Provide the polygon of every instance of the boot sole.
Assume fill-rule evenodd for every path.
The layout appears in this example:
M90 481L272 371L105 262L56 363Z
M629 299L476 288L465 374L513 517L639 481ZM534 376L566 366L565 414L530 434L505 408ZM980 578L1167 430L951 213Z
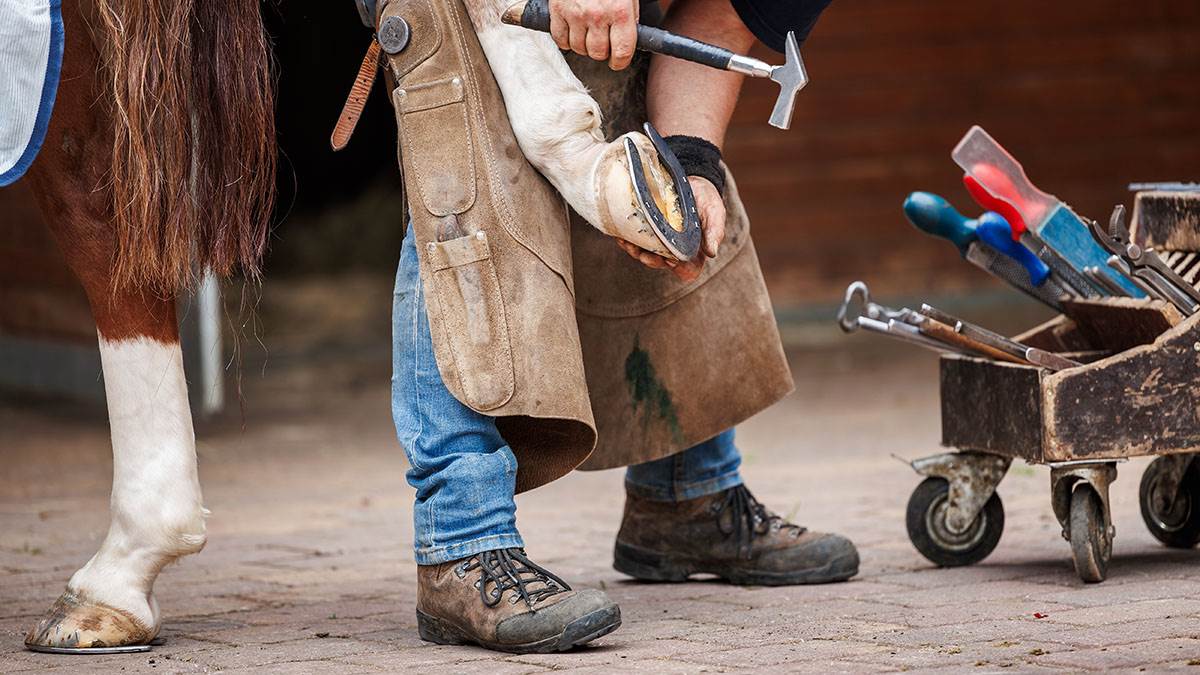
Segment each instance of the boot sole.
M857 555L850 554L833 559L821 566L781 573L750 570L733 566L719 565L682 556L673 556L626 544L617 541L614 551L614 569L636 579L644 581L676 583L685 582L692 574L713 574L732 584L770 586L822 584L845 581L858 573Z
M416 611L419 637L423 640L442 645L456 645L475 644L492 650L518 654L563 652L581 646L616 630L621 624L620 607L614 604L597 610L571 621L560 634L537 641L519 644L503 644L477 638L449 621L426 614L420 610Z

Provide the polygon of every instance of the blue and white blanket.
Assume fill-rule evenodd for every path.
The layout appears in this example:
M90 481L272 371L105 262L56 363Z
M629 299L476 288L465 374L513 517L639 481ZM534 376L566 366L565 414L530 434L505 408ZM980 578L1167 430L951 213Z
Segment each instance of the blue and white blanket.
M49 122L58 85L64 45L64 31L61 16L61 0L0 0L0 186L12 184L24 174L40 150Z

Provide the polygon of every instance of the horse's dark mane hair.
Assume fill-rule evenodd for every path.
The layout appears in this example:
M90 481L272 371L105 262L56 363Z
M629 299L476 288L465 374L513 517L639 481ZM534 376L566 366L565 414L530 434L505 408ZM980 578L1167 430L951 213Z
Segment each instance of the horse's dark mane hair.
M167 293L193 286L200 269L226 275L239 268L252 280L259 276L274 201L276 164L273 83L270 52L257 0L96 0L92 31L101 60L113 135L113 156L110 177L118 248L114 282L119 285L136 284Z

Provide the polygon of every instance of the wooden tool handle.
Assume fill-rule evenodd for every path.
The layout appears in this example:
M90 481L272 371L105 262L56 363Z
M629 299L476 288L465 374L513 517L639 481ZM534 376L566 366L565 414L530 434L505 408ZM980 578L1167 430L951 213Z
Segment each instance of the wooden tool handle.
M931 319L920 324L919 329L922 333L940 341L983 355L995 360L1024 365L1030 365L1027 361L1015 357L995 348L958 333L951 327Z

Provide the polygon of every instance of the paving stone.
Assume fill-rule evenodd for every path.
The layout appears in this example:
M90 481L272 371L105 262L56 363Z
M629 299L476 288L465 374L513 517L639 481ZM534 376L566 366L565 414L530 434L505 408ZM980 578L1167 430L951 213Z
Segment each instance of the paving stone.
M374 648L370 643L332 637L320 638L314 635L306 638L284 642L241 645L236 649L216 648L192 654L192 660L214 669L228 669L253 667L294 662L340 658L371 652Z
M1063 627L1046 636L1047 640L1082 648L1108 646L1155 639L1182 638L1200 640L1200 620L1194 617L1157 618L1084 627Z
M786 668L791 664L809 662L824 662L857 654L879 652L888 649L883 646L862 642L823 640L810 640L804 641L718 651L698 652L677 657L681 660L689 662L731 667L768 668Z
M619 664L619 670L610 665L569 668L558 672L570 673L574 675L609 675L615 671L619 672L652 673L666 675L688 675L700 672L722 673L735 672L753 672L749 669L738 668L732 669L709 665L699 665L694 663L667 659L624 659Z
M903 623L910 627L948 626L965 624L981 620L1016 619L1033 618L1036 613L1052 616L1057 612L1071 610L1071 606L1047 602L1037 599L1025 599L1003 598L986 600L973 600L959 604L885 611L873 617L880 621Z
M1118 602L1124 603L1177 598L1200 598L1200 581L1188 579L1167 578L1142 579L1124 582L1118 577L1112 580L1117 583L1090 584L1045 595L1042 599L1051 602L1059 602L1080 607L1110 606Z
M990 642L1034 638L1045 639L1042 637L1061 629L1061 626L1040 623L1036 620L1014 619L993 620L992 619L949 626L933 626L901 631L891 631L887 639L891 644L925 646L958 645L969 642Z
M904 669L942 668L951 666L976 668L981 667L1010 668L1014 666L1039 665L1042 657L1057 651L1068 651L1074 648L1048 642L1027 639L1023 640L1003 640L988 642L976 640L914 647L894 646L885 651L849 657L845 660L867 664Z
M976 602L986 602L994 600L1011 601L1038 601L1047 594L1058 590L1057 588L1016 580L989 580L964 586L931 587L900 593L887 594L883 599L887 602L910 608L926 608L960 604L965 596Z
M335 675L356 675L362 673L378 673L379 669L363 665L343 663L335 660L323 659L315 659L271 664L246 668L237 668L221 669L217 672L237 674L296 675L308 675L316 673Z
M1090 626L1129 622L1147 619L1200 615L1200 600L1185 597L1173 598L1164 598L1135 602L1121 602L1118 593L1112 604L1104 606L1094 606L1048 614L1047 620L1056 623Z
M1191 661L1200 661L1200 641L1188 639L1169 639L1167 640L1155 640L1081 650L1051 653L1042 659L1047 663L1072 668L1103 670L1118 668L1129 668L1146 667L1152 670L1157 668L1157 664L1187 664Z

